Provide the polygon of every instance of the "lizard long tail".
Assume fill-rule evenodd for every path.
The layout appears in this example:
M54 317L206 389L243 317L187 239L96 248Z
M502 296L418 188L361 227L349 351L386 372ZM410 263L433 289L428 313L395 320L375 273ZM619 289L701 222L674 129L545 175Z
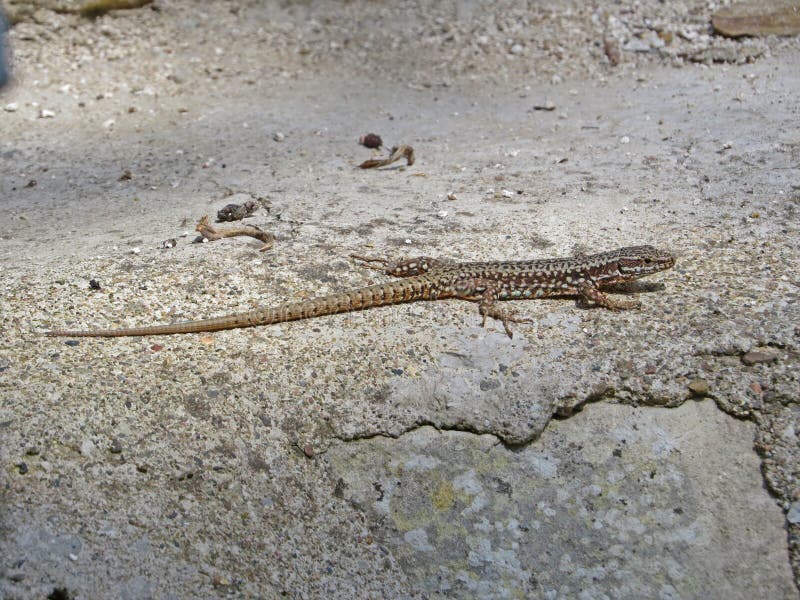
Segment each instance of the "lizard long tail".
M270 307L220 317L152 326L112 329L80 330L54 330L45 332L44 335L54 337L115 337L161 335L206 332L259 326L346 312L361 310L369 307L403 303L423 299L431 299L432 282L425 276L408 278L403 281L385 283L304 301L290 302Z

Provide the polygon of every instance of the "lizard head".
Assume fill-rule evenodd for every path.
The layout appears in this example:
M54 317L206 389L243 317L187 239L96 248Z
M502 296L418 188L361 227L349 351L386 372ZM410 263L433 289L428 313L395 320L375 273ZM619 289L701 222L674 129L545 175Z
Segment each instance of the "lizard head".
M617 252L617 262L619 271L622 276L627 279L634 279L664 270L672 268L676 262L674 256L665 251L659 250L651 246L645 245L621 248Z

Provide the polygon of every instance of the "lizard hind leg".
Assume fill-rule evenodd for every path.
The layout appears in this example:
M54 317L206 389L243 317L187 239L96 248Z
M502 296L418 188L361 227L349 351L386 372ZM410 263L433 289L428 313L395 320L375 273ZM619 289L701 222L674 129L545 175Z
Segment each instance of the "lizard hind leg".
M429 257L424 257L406 258L395 261L390 261L384 258L370 257L353 254L350 257L365 263L366 267L371 269L381 271L388 275L396 277L410 277L426 273L433 269L437 268L446 264L446 261ZM375 266L369 263L378 263L382 266Z
M510 327L509 323L532 323L533 319L517 316L516 312L502 307L497 304L499 297L499 293L497 288L489 285L480 297L479 311L483 318L482 326L486 327L488 317L501 321L506 334L513 339L513 332Z

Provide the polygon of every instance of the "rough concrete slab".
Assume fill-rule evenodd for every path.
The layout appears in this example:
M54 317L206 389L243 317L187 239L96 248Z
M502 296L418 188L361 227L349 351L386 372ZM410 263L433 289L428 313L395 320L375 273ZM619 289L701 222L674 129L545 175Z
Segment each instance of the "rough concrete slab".
M704 4L613 6L442 3L424 12L377 2L349 2L334 16L318 3L207 5L175 1L88 21L40 8L11 30L17 81L0 102L0 183L5 227L1 238L0 479L4 557L0 586L7 597L42 597L63 586L73 597L258 595L395 597L416 593L409 553L376 543L370 514L346 501L325 456L367 437L396 436L397 453L413 447L423 425L462 432L454 437L484 445L485 434L521 451L588 404L600 415L633 404L636 419L654 405L676 409L698 394L713 400L726 418L755 423L754 446L768 490L754 484L753 450L736 450L729 466L761 503L775 501L785 513L788 542L762 530L744 531L725 506L690 505L695 523L763 549L773 574L798 557L798 395L798 142L798 52L796 39L730 40L707 36L709 11ZM425 254L466 260L556 256L632 244L649 243L674 250L679 264L644 288L641 311L620 313L581 309L564 299L516 304L532 320L508 340L497 327L482 329L475 305L456 301L410 304L283 325L209 335L69 342L39 337L46 327L140 324L209 316L366 285L385 278L347 259L351 252L396 256ZM204 214L214 214L233 197L254 198L264 207L247 221L277 234L272 252L245 238L191 245L193 224ZM372 129L388 143L411 143L418 154L415 166L368 173L353 168L370 154L355 141ZM716 453L731 446L721 417L695 423ZM703 459L680 463L661 464L697 482ZM699 581L726 589L739 574L716 572ZM705 561L735 562L715 537ZM605 38L617 41L621 55L615 66L603 50ZM651 555L630 567L643 580ZM682 492L665 486L653 501Z
M497 444L497 438L421 428L398 440L378 438L333 446L328 456L340 495L364 513L376 543L387 548L397 559L418 594L434 596L497 598L634 598L754 598L795 598L796 590L780 544L785 537L783 511L764 493L756 456L751 452L754 425L726 417L709 401L687 403L676 409L639 409L618 405L592 406L573 418L552 423L537 441L516 451Z

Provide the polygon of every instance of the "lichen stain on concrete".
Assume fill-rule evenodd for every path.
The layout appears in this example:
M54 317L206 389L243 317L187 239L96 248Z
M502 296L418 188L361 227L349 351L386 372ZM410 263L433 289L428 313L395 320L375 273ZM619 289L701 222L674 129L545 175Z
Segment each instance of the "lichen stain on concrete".
M438 512L447 512L455 503L455 496L452 482L444 481L439 486L434 493L432 497L432 503Z

